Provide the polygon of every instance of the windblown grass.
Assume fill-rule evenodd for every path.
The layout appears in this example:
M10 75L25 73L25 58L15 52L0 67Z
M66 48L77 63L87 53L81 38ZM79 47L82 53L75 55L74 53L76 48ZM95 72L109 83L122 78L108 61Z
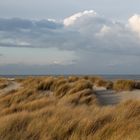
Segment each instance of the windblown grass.
M134 89L135 87L135 82L131 80L118 80L114 82L114 84L113 88L118 91L128 91L126 90L130 91Z
M7 87L8 85L8 83L6 79L0 79L0 89L3 89Z
M46 79L41 81L37 87L37 90L51 90L51 88L55 81L54 78L50 77Z
M68 79L69 82L75 82L79 80L79 77L75 76L69 76Z
M131 100L120 104L115 106L104 107L99 105L96 96L95 92L92 88L94 84L89 78L80 77L71 79L62 77L40 77L36 78L33 77L21 80L20 81L24 87L19 90L17 90L10 92L4 96L0 96L0 140L94 140L140 140L140 102ZM125 83L121 82L117 89L125 90L129 89L127 85L132 84L124 82ZM123 89L120 85L123 83Z
M97 81L96 79L95 85L98 87L105 87L107 89L112 89L113 87L113 82L111 81L107 81L102 79L98 79Z
M90 81L82 79L80 80L79 80L75 82L72 84L71 83L71 88L69 92L68 93L68 94L72 94L77 92L80 91L84 90L85 89L92 89L93 87L93 85Z

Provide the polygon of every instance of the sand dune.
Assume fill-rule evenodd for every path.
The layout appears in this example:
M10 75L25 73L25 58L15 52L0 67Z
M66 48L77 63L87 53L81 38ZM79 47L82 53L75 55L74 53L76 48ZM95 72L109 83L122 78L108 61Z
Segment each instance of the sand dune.
M102 87L94 87L95 91L96 91L96 95L101 105L115 105L122 102L133 99L136 100L140 100L140 90L126 91L121 92L117 92L113 90L106 90L106 88Z

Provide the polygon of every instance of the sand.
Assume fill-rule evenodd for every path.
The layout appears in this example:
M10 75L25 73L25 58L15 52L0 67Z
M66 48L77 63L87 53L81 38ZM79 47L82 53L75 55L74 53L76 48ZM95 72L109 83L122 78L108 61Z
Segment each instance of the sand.
M8 86L5 88L1 90L0 91L0 95L6 94L13 90L16 90L20 88L21 86L19 83L13 80L9 79L8 82Z
M95 92L96 90L96 95L98 99L100 104L104 106L109 105L117 105L119 103L129 100L133 99L134 100L140 100L140 90L126 91L121 92L117 92L113 90L107 90L103 87L99 87L101 88L94 87Z

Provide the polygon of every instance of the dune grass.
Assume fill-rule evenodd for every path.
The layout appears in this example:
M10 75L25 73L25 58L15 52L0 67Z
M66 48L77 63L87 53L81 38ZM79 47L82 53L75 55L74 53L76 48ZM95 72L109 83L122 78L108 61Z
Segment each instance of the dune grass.
M114 82L113 88L118 91L130 91L134 89L135 87L135 82L132 80L118 80Z
M105 87L107 89L113 89L113 83L114 82L101 79L99 79L95 81L95 85L98 87Z
M125 102L114 106L100 106L96 97L96 93L93 89L93 81L86 77L78 77L74 78L64 77L39 77L37 78L32 77L18 81L22 83L23 88L10 92L4 96L0 96L0 140L140 140L140 102L131 100ZM118 81L117 86L119 85L119 89L123 90L127 90L130 83L123 83L123 89Z
M1 77L0 82L0 89L3 89L7 87L8 85L8 81L6 79L2 79Z
M46 79L41 81L38 85L37 88L37 90L51 90L51 88L55 81L54 80L52 77L50 77Z

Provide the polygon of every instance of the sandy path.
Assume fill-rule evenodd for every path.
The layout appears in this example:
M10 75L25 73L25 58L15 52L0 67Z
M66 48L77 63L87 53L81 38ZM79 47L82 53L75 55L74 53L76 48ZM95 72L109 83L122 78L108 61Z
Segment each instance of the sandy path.
M136 90L132 91L129 91L121 92L120 95L122 101L125 101L130 99L139 100L140 100L140 90Z
M7 87L1 90L0 91L0 95L3 94L5 94L13 90L15 90L19 88L20 88L21 85L17 82L15 81L10 81L9 79L8 83L9 82Z
M111 90L107 90L104 88L96 88L95 86L96 95L101 105L115 105L121 102L132 99L136 100L140 100L140 90L128 91L116 93L115 91Z

